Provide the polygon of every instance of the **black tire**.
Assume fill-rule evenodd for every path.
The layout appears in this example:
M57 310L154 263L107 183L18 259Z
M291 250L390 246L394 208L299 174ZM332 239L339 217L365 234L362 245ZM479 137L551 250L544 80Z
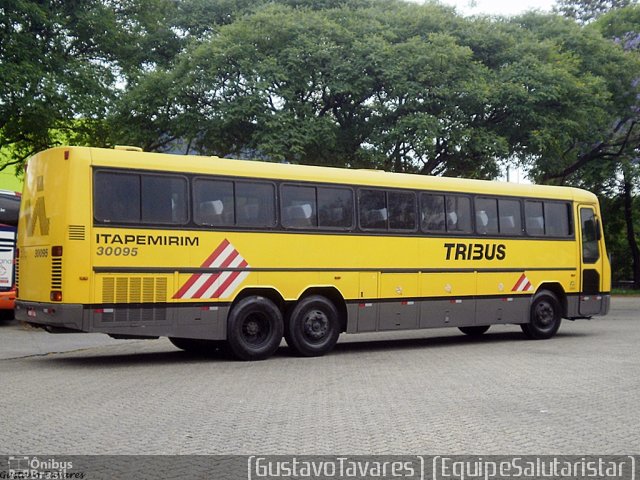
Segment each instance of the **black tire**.
M544 290L540 290L534 297L531 305L530 316L530 322L525 324L521 324L521 328L525 335L532 339L548 339L554 336L557 332L561 323L562 311L560 303L555 294L550 291Z
M485 326L476 326L458 327L461 332L471 337L478 337L485 333L490 327L491 326L487 325Z
M224 342L211 340L169 337L169 341L176 347L189 353L200 355L211 355L215 353L217 349L221 347Z
M340 327L339 314L333 302L320 295L313 295L304 298L297 303L288 317L285 339L290 348L298 355L308 357L321 356L332 350L336 343L340 334Z
M237 358L241 360L262 360L271 356L278 348L283 336L284 325L281 312L271 300L261 296L251 296L243 299L233 306L228 317L227 334L229 351Z

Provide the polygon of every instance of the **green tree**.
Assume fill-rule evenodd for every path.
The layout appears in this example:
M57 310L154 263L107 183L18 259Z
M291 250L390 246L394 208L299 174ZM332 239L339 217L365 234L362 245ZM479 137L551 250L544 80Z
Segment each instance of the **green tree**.
M602 191L602 203L616 205L617 213L625 221L619 222L608 218L607 241L614 248L614 279L621 279L626 274L632 277L637 288L640 288L640 251L638 245L634 204L639 178L638 160L640 152L640 5L632 5L615 9L603 15L601 11L592 11L593 17L599 18L587 27L580 30L581 34L596 38L604 34L608 39L604 46L601 41L580 42L584 67L606 80L606 90L610 96L606 113L600 122L594 122L595 129L585 131L586 135L581 139L577 137L561 155L556 165L538 163L538 171L543 181L557 181L579 185L594 191ZM566 47L575 49L575 37L565 30L554 27L545 31L548 37L555 38ZM602 190L601 184L611 185L612 181L616 187ZM582 2L582 7L586 12L591 6L589 2ZM626 242L617 241L623 237ZM618 249L625 242L625 248ZM604 207L605 212L612 210ZM612 179L605 182L604 178Z
M179 40L169 27L166 18L171 15L173 3L168 0L116 0L110 1L86 0L33 2L24 0L6 0L0 7L0 151L0 168L22 164L28 156L68 138L78 143L102 143L110 136L104 120L122 88L148 70L169 63L181 47Z
M175 68L155 72L127 92L118 117L122 125L132 122L140 128L122 132L137 143L155 149L175 148L173 142L183 138L189 148L220 155L257 156L273 160L332 165L376 167L399 171L492 178L498 175L501 161L515 156L524 160L555 159L576 138L585 138L608 122L609 86L599 71L585 70L580 42L604 43L602 38L574 35L578 44L567 47L534 32L531 24L547 25L548 17L535 15L519 21L461 18L451 9L436 5L417 5L390 1L336 8L293 8L285 4L263 6L229 24L220 26L200 43L195 42L180 56ZM571 22L559 20L562 28L580 28Z
M635 0L557 0L553 10L565 16L576 20L581 23L588 23L596 19L600 16L613 10L622 8L636 3Z

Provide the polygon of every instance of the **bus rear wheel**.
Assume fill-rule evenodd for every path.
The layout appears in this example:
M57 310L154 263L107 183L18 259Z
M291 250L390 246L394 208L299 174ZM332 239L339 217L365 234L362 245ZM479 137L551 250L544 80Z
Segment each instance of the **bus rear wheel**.
M521 328L525 335L532 339L547 339L553 337L557 332L561 323L561 305L555 294L547 290L542 290L534 296L531 306L530 315L530 322L525 324L521 324Z
M261 296L251 296L243 299L233 306L228 317L228 328L227 332L228 346L232 354L240 360L263 360L273 355L278 348L283 336L284 325L281 312L271 300Z
M332 350L338 339L340 332L339 314L333 302L320 295L313 295L304 298L298 302L288 317L287 328L285 336L287 343L297 355L308 357L321 356Z
M490 327L491 326L487 325L485 326L475 326L459 327L459 330L466 335L470 336L471 337L478 337L485 333Z

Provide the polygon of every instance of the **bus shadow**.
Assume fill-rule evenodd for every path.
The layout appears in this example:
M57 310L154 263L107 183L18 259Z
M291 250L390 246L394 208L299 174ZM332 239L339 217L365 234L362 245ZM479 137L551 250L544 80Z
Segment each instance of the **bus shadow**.
M102 354L93 354L88 351L86 355L76 351L73 356L49 358L49 365L61 365L71 367L107 368L116 367L172 365L179 364L189 365L237 362L226 350L218 350L204 354L199 354L187 352L176 349L175 351L129 352ZM511 342L525 342L534 344L538 341L529 339L520 332L504 332L488 333L476 338L463 335L449 335L414 338L397 338L391 339L385 338L361 340L357 335L352 336L353 341L343 341L337 344L329 355L346 355L365 351L369 352L398 351L422 348L458 348L471 345L487 345ZM295 354L284 342L272 358L281 360L295 358ZM589 336L589 332L571 332L563 333L559 332L555 338L577 338Z
M132 352L112 354L91 354L83 355L76 352L73 357L58 357L49 359L51 362L57 364L76 367L80 365L87 367L127 367L137 365L170 365L179 363L182 364L193 364L230 361L230 357L222 353L216 352L209 354L196 354L183 351L177 349L174 351L150 352Z
M477 337L472 337L465 335L453 335L413 338L379 339L357 340L357 336L354 337L354 341L344 341L336 345L333 352L344 353L363 351L399 350L419 348L443 348L467 345L497 344L511 342L521 342L534 343L539 341L529 339L522 333L518 331L511 332L499 332L493 333L489 332ZM558 332L554 338L577 338L589 336L589 332Z

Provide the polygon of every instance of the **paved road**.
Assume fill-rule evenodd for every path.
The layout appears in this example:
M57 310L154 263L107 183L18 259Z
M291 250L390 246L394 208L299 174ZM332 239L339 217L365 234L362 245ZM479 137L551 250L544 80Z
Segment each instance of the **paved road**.
M286 346L267 362L245 363L219 358L196 358L175 349L166 340L118 342L90 335L60 336L25 331L15 324L0 326L0 345L6 358L0 361L0 454L24 454L358 454L461 453L490 454L610 454L640 452L640 298L614 298L611 315L588 322L564 322L557 337L547 341L526 341L516 326L493 327L481 340L471 340L451 329L371 335L343 336L334 353L314 360L291 357ZM11 355L4 351L8 343L15 344ZM66 353L42 354L49 350Z

